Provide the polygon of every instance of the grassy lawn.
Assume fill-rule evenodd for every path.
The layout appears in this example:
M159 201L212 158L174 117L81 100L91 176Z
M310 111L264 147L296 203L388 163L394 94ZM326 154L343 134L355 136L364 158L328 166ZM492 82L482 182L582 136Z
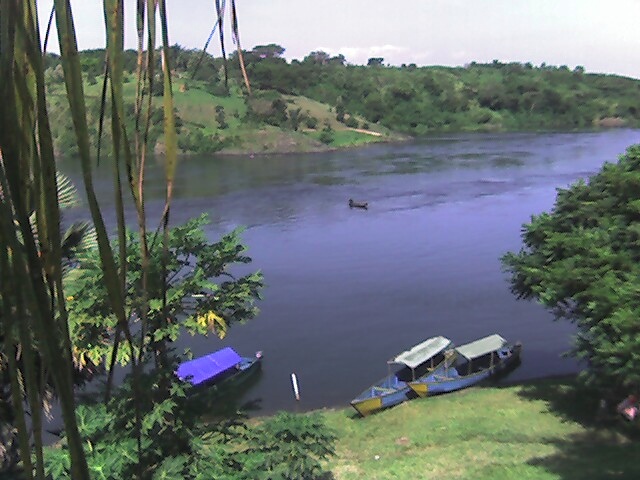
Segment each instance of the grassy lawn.
M628 425L616 417L603 421L595 422L595 402L575 388L571 379L541 381L519 386L474 388L452 394L409 402L366 418L358 418L352 410L329 411L324 413L327 423L338 433L337 454L327 465L336 480L359 479L441 479L640 479L640 430L637 425Z

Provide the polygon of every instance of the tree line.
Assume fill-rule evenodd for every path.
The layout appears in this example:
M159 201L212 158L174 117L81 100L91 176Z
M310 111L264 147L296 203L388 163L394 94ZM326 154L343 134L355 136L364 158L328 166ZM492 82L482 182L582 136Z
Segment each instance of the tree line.
M350 127L362 127L363 123L380 125L393 131L416 136L437 132L468 131L577 130L609 126L640 126L640 81L615 75L585 73L584 68L512 62L471 63L463 67L419 66L412 64L397 67L385 66L383 58L370 58L366 65L349 65L343 55L332 56L322 51L311 52L302 60L285 61L283 46L270 44L243 51L243 58L253 95L244 98L248 106L241 119L256 126L272 124L286 130L295 130L307 120L303 112L288 111L281 95L303 96L329 105L338 120ZM216 103L220 98L239 95L245 90L237 51L228 56L228 63L205 52L173 45L169 49L174 77L184 85L203 89L212 95L210 101ZM81 68L88 82L93 84L104 72L104 50L80 51ZM45 63L48 82L59 82L61 69L57 55L48 55ZM123 51L123 71L133 76L136 66L136 51ZM207 128L193 129L183 131L185 151L198 149L186 139L188 132L206 133ZM229 116L219 105L216 115L217 124L224 127ZM211 151L225 147L218 137L218 144L208 146ZM160 128L150 131L156 139L162 133ZM155 93L160 95L162 84L156 81ZM366 120L360 123L354 122L355 115ZM62 130L56 137L63 138L65 134Z

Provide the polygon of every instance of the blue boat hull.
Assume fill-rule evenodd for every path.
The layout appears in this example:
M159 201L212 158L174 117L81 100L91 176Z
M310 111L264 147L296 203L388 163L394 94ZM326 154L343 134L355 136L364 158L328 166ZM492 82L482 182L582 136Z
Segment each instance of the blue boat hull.
M237 369L226 376L216 381L203 385L208 388L226 389L241 385L245 382L261 369L262 361L262 357L242 357L240 363L238 364Z
M408 372L405 368L403 373L399 372L388 375L364 391L353 400L350 403L360 415L365 416L383 409L395 406L405 401L418 397L409 386L409 379ZM423 366L415 372L415 378L421 378L420 375L426 371L433 372L437 372L443 370L444 362L431 369Z
M510 347L510 354L501 359L491 366L467 375L460 375L454 367L441 366L435 371L413 382L409 382L409 386L418 396L423 397L452 392L473 386L491 377L508 371L515 366L519 362L521 350L521 345L517 344Z
M361 416L366 416L377 411L397 405L416 396L406 382L402 382L392 374L361 393L358 397L351 401L351 404Z
M424 375L439 370L446 360L446 350L452 346L451 340L441 336L429 338L405 351L388 361L389 365L403 365L402 369L390 374L371 386L350 402L360 415L365 416L383 409L394 406L417 396L409 386L409 382L420 378Z

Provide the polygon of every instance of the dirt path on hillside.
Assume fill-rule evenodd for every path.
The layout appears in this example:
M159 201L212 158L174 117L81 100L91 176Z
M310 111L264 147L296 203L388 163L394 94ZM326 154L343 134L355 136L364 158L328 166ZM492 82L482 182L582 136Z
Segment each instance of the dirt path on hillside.
M374 136L382 136L382 133L377 132L363 129L353 128L348 128L348 130L354 131L360 133L366 134Z

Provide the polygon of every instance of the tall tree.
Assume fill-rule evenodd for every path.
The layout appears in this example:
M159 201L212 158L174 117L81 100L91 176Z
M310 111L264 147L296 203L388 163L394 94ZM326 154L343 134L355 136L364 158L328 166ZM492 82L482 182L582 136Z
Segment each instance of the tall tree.
M254 46L251 53L256 56L262 58L279 58L285 53L285 48L279 45L271 43L273 44Z
M0 117L0 316L5 353L1 362L10 374L11 394L17 416L22 464L26 476L44 478L41 443L39 435L42 402L39 369L44 365L50 369L60 401L71 460L70 476L78 479L89 478L89 473L75 415L72 376L73 362L65 297L62 286L62 247L59 206L56 196L56 166L47 111L42 45L35 0L22 1L2 0L0 4L0 93L3 99ZM78 54L74 22L69 0L55 0L55 18L69 109L73 122L88 203L95 227L104 277L112 310L118 320L115 337L114 358L119 338L123 332L131 348L134 341L127 324L123 301L127 259L120 254L120 265L116 265L92 183L92 162L94 157L90 146L81 66ZM121 253L126 251L122 185L126 177L137 209L141 238L146 239L143 186L146 149L145 121L138 122L135 156L130 147L131 132L126 130L123 96L123 3L118 0L104 0L112 136L114 147L114 185ZM143 116L143 92L152 90L154 78L155 26L158 17L162 35L162 71L166 157L166 201L161 223L166 243L177 152L168 49L167 21L164 0L139 1L137 5L137 23L141 39L146 25L149 42L145 53L140 40L138 54L138 118ZM22 406L23 384L33 417L29 429ZM138 458L142 458L140 414L136 408ZM32 461L29 438L32 432L35 439L35 466ZM22 371L16 361L16 351L23 351ZM151 109L149 100L146 116L147 133ZM134 363L134 378L139 376L138 364ZM144 244L141 258L149 258ZM37 364L36 347L43 361ZM143 278L148 263L143 260ZM136 476L143 477L143 470L139 468Z
M0 1L0 73L4 81L0 84L0 95L3 100L0 115L0 315L5 354L2 363L8 365L13 403L19 433L22 464L26 478L44 478L42 448L40 434L42 399L40 382L43 365L49 367L59 397L64 423L67 430L73 478L88 478L88 470L76 421L72 379L72 358L64 295L62 287L62 246L59 205L56 196L57 188L56 167L46 105L43 60L35 0L23 2ZM23 385L33 417L29 429L22 403ZM70 14L68 2L56 1L56 9L67 23ZM35 437L35 465L32 461L29 441L30 433ZM22 371L16 361L18 349L24 351ZM71 85L70 98L79 93ZM37 362L36 348L43 361ZM69 50L63 49L63 60ZM74 40L65 37L71 46ZM66 31L63 24L58 31ZM76 69L81 70L76 58Z
M640 194L640 145L634 145L615 163L608 163L586 182L579 181L567 189L559 189L552 212L533 216L531 222L523 226L523 248L517 253L507 253L502 260L511 277L511 289L518 298L535 299L551 310L558 319L566 319L576 324L578 333L571 353L586 362L585 380L596 386L605 386L609 391L636 392L640 391L640 372L638 365L640 346Z

